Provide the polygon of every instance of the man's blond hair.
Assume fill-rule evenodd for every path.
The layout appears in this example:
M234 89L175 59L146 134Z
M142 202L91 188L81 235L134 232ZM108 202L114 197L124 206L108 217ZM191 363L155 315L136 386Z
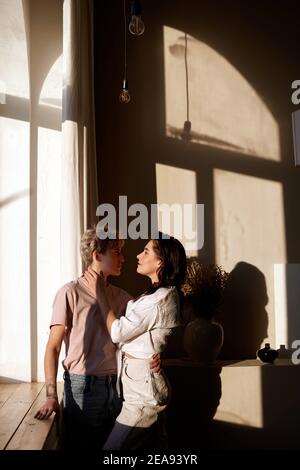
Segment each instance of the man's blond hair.
M96 251L101 254L105 254L108 249L123 247L124 241L119 238L117 233L115 239L108 238L101 240L97 235L95 224L92 228L86 230L83 234L81 239L80 248L81 256L85 266L89 266L93 260L93 252Z

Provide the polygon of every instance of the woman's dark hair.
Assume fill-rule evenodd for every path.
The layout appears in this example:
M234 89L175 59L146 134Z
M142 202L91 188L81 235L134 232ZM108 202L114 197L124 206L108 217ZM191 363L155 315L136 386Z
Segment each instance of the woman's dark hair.
M166 287L175 286L181 298L181 287L186 275L186 269L187 263L185 250L182 244L175 238L171 236L168 237L159 231L159 239L153 239L153 249L155 253L162 262L162 266L158 272L158 282L151 285L145 294L151 294L161 287Z

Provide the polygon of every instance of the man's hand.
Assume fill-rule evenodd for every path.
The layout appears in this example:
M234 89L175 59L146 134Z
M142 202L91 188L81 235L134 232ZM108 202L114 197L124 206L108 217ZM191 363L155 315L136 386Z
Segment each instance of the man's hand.
M150 362L150 367L151 371L155 372L156 373L160 374L161 370L161 361L160 354L154 354Z
M58 399L56 398L47 398L45 403L35 415L34 417L37 419L41 420L48 419L51 415L54 412L58 413L59 411L59 406Z

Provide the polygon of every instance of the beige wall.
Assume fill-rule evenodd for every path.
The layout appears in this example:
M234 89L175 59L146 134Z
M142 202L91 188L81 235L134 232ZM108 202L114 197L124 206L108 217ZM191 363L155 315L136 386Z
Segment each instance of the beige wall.
M299 169L294 166L291 114L294 109L290 99L292 81L298 78L297 49L299 35L294 2L275 6L269 2L256 3L254 10L252 2L224 2L165 0L143 0L146 33L139 38L128 37L128 74L131 102L125 106L119 104L118 99L123 71L123 44L122 1L96 9L96 44L95 51L97 132L100 202L117 203L119 194L128 195L128 203L141 202L148 206L156 201L156 163L190 171L196 186L196 202L205 204L205 243L198 255L203 262L221 263L231 273L228 293L221 318L225 329L225 340L222 355L239 363L232 367L221 363L213 368L194 368L185 360L164 365L173 387L173 400L168 412L170 442L177 448L286 448L298 447L298 418L299 373L296 366L263 366L257 362L238 362L242 358L255 357L256 351L266 339L274 346L285 337L288 348L291 341L300 337L298 316L297 278L300 260L300 224L297 203L300 198ZM146 282L135 274L135 255L144 243L139 241L127 241L125 273L116 282L136 295L145 286ZM181 136L183 124L187 117L184 55L185 33L188 37L190 119L192 123L191 143L183 142ZM166 43L166 26L170 34Z
M122 106L118 101L123 73L123 24L121 1L99 8L95 1L95 55L97 131L99 173L99 202L118 203L118 195L128 195L128 205L139 202L149 205L157 202L156 164L168 165L176 169L190 171L196 184L196 203L205 203L205 244L198 254L202 262L219 262L228 272L233 270L232 281L233 299L239 295L238 307L231 299L226 308L227 337L237 347L224 347L223 354L228 357L255 357L255 350L267 339L276 348L276 331L274 281L274 264L300 263L300 224L296 202L299 198L299 169L294 167L291 114L294 109L290 99L292 81L297 78L296 56L297 28L293 28L294 10L288 4L268 9L266 4L252 8L250 1L246 6L236 2L228 6L218 3L218 15L210 1L189 1L189 7L182 1L145 1L143 3L146 33L137 39L128 34L128 74L131 103ZM146 281L135 274L135 255L143 245L143 241L128 241L126 248L126 264L123 277L115 281L136 295L146 285ZM192 123L191 143L187 144L180 138L186 115L185 33L187 33L187 54L189 89L189 117ZM174 184L174 192L181 200L185 197L184 190ZM250 336L248 347L242 350L243 335ZM160 180L160 200L163 185ZM293 338L300 336L298 329ZM249 296L253 301L249 307ZM291 298L286 291L285 298Z
M288 359L277 360L274 364L264 364L256 360L250 360L233 363L229 361L218 361L213 367L202 367L185 359L172 359L164 361L164 367L172 386L173 395L171 403L167 410L168 416L168 429L170 448L179 450L183 448L202 449L288 449L299 448L299 439L298 426L300 415L298 400L300 390L299 373L299 367L292 365Z
M230 273L230 289L223 315L225 330L224 358L255 357L256 350L267 338L276 348L283 337L282 328L286 328L286 346L300 335L295 287L298 268L289 268L289 264L300 264L300 222L297 202L300 198L299 169L294 167L291 115L295 108L291 101L291 83L300 76L297 62L299 37L297 18L300 8L291 1L275 7L271 2L260 2L253 7L252 2L218 2L218 6L210 1L143 0L145 34L138 39L128 35L128 76L131 101L128 105L119 105L118 98L123 77L123 22L121 1L100 5L95 1L95 66L96 82L97 146L99 169L99 202L117 203L119 195L128 195L128 204L142 202L148 206L157 202L156 163L190 171L196 184L196 202L205 204L205 243L198 255L203 262L221 263ZM272 431L280 444L280 424L286 415L285 430L296 406L296 394L290 399L285 387L299 388L298 370L292 366L283 368L240 365L234 368L223 368L219 381L208 370L199 376L200 389L207 398L201 384L210 382L215 393L220 389L219 418L227 413L227 418L217 424L215 447L264 447L264 441L259 441L263 429L269 429L266 446L272 445ZM146 285L145 280L135 274L135 255L143 246L143 241L128 241L125 252L126 264L123 275L115 281L135 295ZM190 143L183 142L181 133L186 116L185 32L187 33L189 76L189 108L192 131ZM179 414L185 415L185 405L176 378L197 380L193 371L180 367L173 372ZM284 446L296 444L296 424L293 420L290 430L291 438L286 434ZM275 411L283 400L285 412ZM228 413L239 421L230 424ZM231 425L227 444L223 438ZM191 417L187 424L195 428L196 424ZM181 189L179 198L185 197Z

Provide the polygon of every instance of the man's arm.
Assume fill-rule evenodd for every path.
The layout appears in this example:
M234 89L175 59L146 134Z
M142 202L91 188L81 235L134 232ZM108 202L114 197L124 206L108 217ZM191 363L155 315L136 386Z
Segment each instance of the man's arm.
M61 347L65 332L65 325L53 325L51 328L44 359L45 378L46 390L46 400L44 404L36 414L35 418L43 420L49 418L53 411L57 412L59 410L59 406L57 392L57 379L58 363Z

